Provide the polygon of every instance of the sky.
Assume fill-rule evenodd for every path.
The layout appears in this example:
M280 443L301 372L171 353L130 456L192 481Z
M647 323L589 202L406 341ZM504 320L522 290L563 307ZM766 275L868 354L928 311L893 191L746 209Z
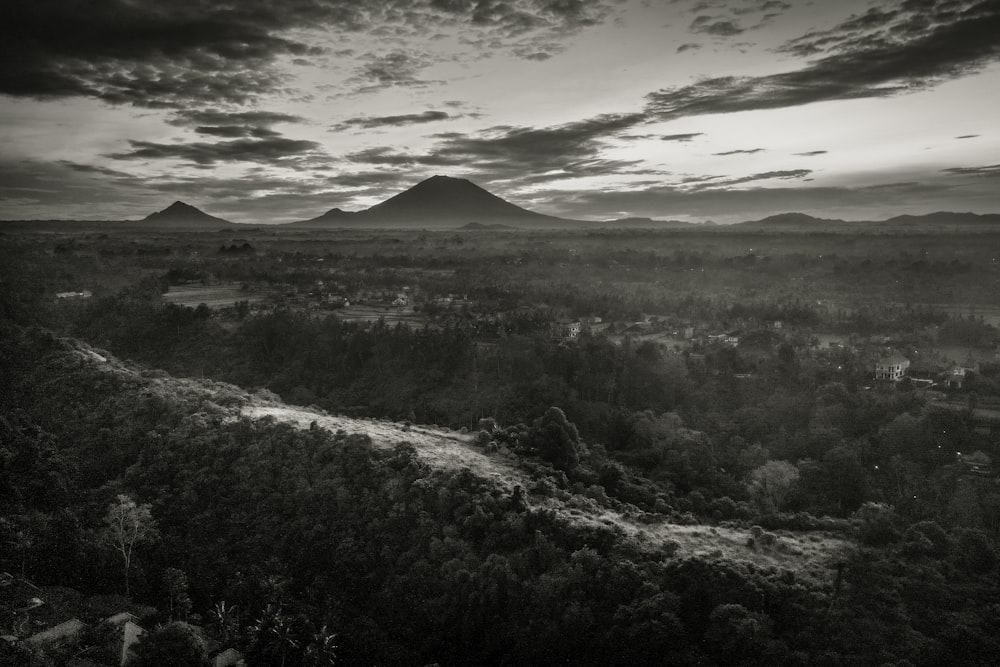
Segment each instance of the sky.
M589 221L637 217L730 223L791 211L854 220L943 211L1000 212L1000 0L815 0L3 0L0 17L0 219L138 219L179 199L233 222L274 223L313 218L330 209L363 210L435 174L467 178L509 201L542 213Z

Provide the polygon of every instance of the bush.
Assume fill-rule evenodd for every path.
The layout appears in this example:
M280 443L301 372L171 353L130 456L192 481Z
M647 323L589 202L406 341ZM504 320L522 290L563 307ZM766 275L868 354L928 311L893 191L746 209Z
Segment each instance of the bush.
M209 664L206 643L193 627L184 622L172 622L144 635L135 646L135 657L129 663L130 667L161 667L168 664L174 667L205 667Z
M803 531L824 530L840 532L850 531L851 525L848 520L829 517L816 517L806 512L798 512L796 513L772 513L761 516L758 521L760 525L771 530L781 529Z
M892 507L882 503L867 502L856 511L852 518L857 522L859 539L865 545L878 547L887 545L898 541L901 536L895 525L896 515Z
M905 544L904 549L907 554L913 556L928 556L934 558L944 558L950 552L951 542L947 534L940 525L933 521L923 521L911 525L906 531L904 535Z
M713 516L720 520L728 520L736 517L738 509L736 502L726 495L722 497L715 499L709 504L709 510Z
M997 556L986 535L981 531L969 529L959 530L955 544L955 558L958 565L968 571L981 574L989 572L996 568L997 562Z
M531 450L560 470L571 471L579 464L582 447L580 443L579 435L575 425L568 421L562 410L556 407L550 407L534 424L528 433L525 444Z

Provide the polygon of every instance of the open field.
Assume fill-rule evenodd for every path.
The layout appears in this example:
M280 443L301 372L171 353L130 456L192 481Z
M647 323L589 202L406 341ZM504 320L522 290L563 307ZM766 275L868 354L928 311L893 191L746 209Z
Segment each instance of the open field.
M402 307L359 305L352 305L335 311L339 319L350 322L364 322L373 323L382 318L388 326L393 326L400 324L413 328L420 328L427 322L427 318L421 314L414 311L412 307Z
M200 286L185 285L181 286L171 286L163 298L166 302L189 307L196 307L202 303L212 309L219 309L233 307L238 301L245 301L251 303L259 302L266 298L266 293L245 291L238 285L226 285Z

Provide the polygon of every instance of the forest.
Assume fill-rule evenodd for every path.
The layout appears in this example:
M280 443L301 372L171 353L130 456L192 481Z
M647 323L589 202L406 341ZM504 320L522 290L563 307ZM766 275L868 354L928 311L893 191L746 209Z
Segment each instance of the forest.
M235 648L259 665L673 664L870 665L994 664L996 654L1000 488L992 470L997 434L986 418L998 393L998 364L980 361L960 389L930 392L911 382L875 383L865 344L817 350L816 332L894 340L918 362L929 341L990 356L998 329L983 318L941 305L992 307L1000 271L981 243L901 237L666 234L610 245L602 234L346 234L313 239L261 232L239 239L205 233L3 236L0 305L2 388L0 395L0 569L40 585L72 588L86 596L142 606L149 635L137 648L135 665L194 651L190 664L206 664L205 642ZM370 436L233 416L244 391L316 411L466 432L483 453L518 469L528 483L508 489L469 470L431 465L410 442L376 448ZM618 527L572 520L553 508L573 505L624 514L668 532L670 526L745 533L747 553L774 553L770 561L736 557L726 548L695 554L668 541L653 547ZM318 280L338 293L423 292L421 326L347 320L341 310L309 307ZM651 313L664 328L742 329L738 346L693 343L682 349L615 325L570 339L551 333L554 321L570 318L647 323ZM278 294L280 299L218 307L172 304L163 297L174 285L243 283L247 295ZM10 664L66 664L70 657L0 644ZM126 558L115 547L115 513L143 525ZM805 567L789 544L834 544L819 568ZM105 665L94 640L85 640L71 658ZM110 373L81 351L121 363ZM86 288L89 298L57 299L55 293ZM460 294L461 306L442 306L438 294ZM896 248L890 261L874 261L887 247Z

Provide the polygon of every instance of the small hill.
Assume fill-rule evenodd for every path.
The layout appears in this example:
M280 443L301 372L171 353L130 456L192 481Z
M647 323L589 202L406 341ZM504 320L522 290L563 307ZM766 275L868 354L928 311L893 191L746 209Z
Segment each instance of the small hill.
M315 218L290 224L301 225L311 224L336 226L340 223L351 220L357 213L344 211L339 208L334 208Z
M922 215L901 215L880 221L847 221L839 219L818 218L801 212L776 214L762 219L738 223L734 227L778 230L839 231L847 229L887 230L896 231L908 231L933 232L955 227L961 227L967 230L987 229L993 225L1000 225L1000 214L978 214L966 212L938 212Z
M555 227L572 227L588 223L537 213L517 206L495 195L466 179L437 175L427 179L371 208L353 213L334 209L320 217L290 224L300 226L320 226L450 228L472 222L482 225L504 225L512 227L548 228Z
M176 228L207 228L215 226L230 226L234 224L226 220L207 214L195 207L180 201L176 201L166 209L150 214L140 222L145 226L150 226Z
M935 226L958 225L1000 225L1000 214L978 214L967 212L936 212L923 215L903 215L892 217L885 221L886 224L901 225L931 225Z

